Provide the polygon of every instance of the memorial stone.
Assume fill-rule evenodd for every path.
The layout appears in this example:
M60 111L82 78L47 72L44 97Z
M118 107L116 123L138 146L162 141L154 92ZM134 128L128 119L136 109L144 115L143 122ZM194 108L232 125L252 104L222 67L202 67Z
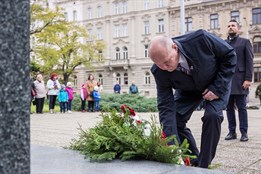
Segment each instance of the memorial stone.
M0 174L30 174L30 96L29 55L30 43L29 45L30 37L29 29L30 23L30 0L1 0L0 3Z

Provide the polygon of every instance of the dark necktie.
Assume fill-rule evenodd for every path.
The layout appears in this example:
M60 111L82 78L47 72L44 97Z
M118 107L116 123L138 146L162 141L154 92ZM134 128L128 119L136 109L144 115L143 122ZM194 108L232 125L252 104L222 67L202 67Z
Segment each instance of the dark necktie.
M176 70L184 73L187 75L191 75L191 72L187 69L183 67L179 64L178 65Z

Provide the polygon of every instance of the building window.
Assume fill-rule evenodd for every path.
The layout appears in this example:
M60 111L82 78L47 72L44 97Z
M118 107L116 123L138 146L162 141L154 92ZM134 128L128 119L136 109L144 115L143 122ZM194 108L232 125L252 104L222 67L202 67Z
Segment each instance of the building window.
M117 73L116 76L116 81L120 82L118 83L121 84L121 77L120 73Z
M253 9L252 12L252 18L253 24L261 24L261 8L255 8L257 9Z
M149 0L144 0L144 10L148 10L149 8Z
M102 10L101 6L98 6L97 9L97 16L98 18L102 17Z
M125 3L124 1L122 5L123 11L123 13L127 13L128 11L128 4L126 0Z
M99 79L98 80L101 84L102 86L103 84L103 78L102 74L99 74L98 77Z
M115 3L115 14L120 14L120 3Z
M151 73L147 72L145 74L145 84L148 85L151 83L150 78L150 74Z
M114 36L116 37L120 37L120 26L119 25L115 25L115 29Z
M92 19L92 9L90 8L88 8L87 13L88 19Z
M73 12L73 21L76 21L77 19L77 11L75 9Z
M100 63L103 59L103 54L101 50L99 50L98 53L98 61L100 61Z
M159 19L158 22L158 30L159 28L158 32L164 32L164 19Z
M128 28L127 24L123 24L122 27L122 36L128 36Z
M232 11L231 14L231 19L234 19L235 20L239 23L240 22L239 11Z
M120 48L117 47L116 50L116 60L120 60Z
M123 47L123 59L128 59L128 51L127 47Z
M99 28L97 30L97 38L98 40L102 40L102 30L103 29Z
M68 20L68 13L66 12L64 12L64 17L67 22Z
M187 17L186 19L185 17L185 22L186 32L192 31L192 17Z
M92 40L93 36L93 30L92 29L88 29L88 39L91 40Z
M124 84L127 85L128 85L128 73L124 73Z
M210 26L211 24L210 29L218 29L218 14L211 14L210 17Z
M144 46L145 50L144 48L144 54L145 58L148 58L148 45L146 45Z
M255 37L253 41L254 54L255 53L261 53L261 37Z
M158 0L158 7L160 8L164 6L164 4L163 0Z
M149 34L149 21L144 21L144 34Z

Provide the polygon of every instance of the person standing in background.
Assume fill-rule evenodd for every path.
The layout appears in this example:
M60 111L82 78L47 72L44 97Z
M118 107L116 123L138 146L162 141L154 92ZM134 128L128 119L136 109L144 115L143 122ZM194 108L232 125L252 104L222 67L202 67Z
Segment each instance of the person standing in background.
M239 23L235 20L230 20L228 24L228 37L225 42L229 43L235 50L237 55L237 61L236 70L234 75L232 79L231 93L229 99L226 111L227 112L228 126L229 132L225 138L225 140L232 140L237 138L236 130L236 126L235 105L238 110L239 124L241 135L240 141L248 141L248 137L247 133L248 129L248 124L247 101L247 96L249 93L249 88L251 84L253 71L253 59L254 55L252 46L249 40L239 36L239 31L240 27Z
M137 94L138 92L138 88L136 84L135 86L134 80L129 88L129 93L132 94Z
M119 82L118 80L114 86L114 93L116 93L120 94L121 90L121 84L120 86Z
M74 98L74 92L72 87L72 83L71 82L67 82L66 89L66 90L68 94L68 98L67 109L68 113L72 113L72 102Z
M84 84L82 84L81 93L80 91L81 104L81 108L82 112L86 112L85 107L87 95L86 85Z
M36 77L36 80L34 82L36 95L35 96L36 112L36 113L41 114L42 114L44 103L45 98L46 94L45 84L44 83L42 74L38 74Z
M98 86L95 86L94 88L93 95L94 101L95 111L99 111L100 109L99 100L100 102L101 97L100 92L98 90Z
M48 94L49 104L49 110L52 115L54 112L55 103L57 98L57 96L61 87L61 86L58 80L58 75L56 73L52 73L50 78L47 82L48 93L46 94Z
M62 84L58 94L58 100L60 104L60 113L65 113L67 109L68 101L69 100L67 91L66 90L66 86Z
M87 94L88 108L88 112L94 112L94 100L92 95L94 88L95 85L96 87L97 83L94 79L94 77L91 73L88 77L88 79L86 83Z

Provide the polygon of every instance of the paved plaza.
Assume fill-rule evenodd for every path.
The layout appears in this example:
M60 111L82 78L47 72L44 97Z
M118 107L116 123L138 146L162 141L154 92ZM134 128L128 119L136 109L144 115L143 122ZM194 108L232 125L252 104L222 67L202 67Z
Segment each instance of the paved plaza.
M62 147L69 146L71 139L77 137L79 131L78 129L80 124L85 129L95 126L101 119L100 113L87 113L75 112L71 114L48 114L31 114L31 152L32 162L31 160L32 173L55 173L74 173L78 170L86 172L83 173L106 173L110 174L123 172L126 173L164 173L163 171L170 173L193 173L209 173L225 173L248 174L261 174L261 110L248 110L249 114L249 142L240 142L239 139L229 141L225 141L224 138L227 133L227 121L225 117L222 127L222 133L216 156L212 164L213 164L216 169L211 171L202 170L198 168L194 168L194 170L190 171L192 167L185 167L188 171L181 170L180 166L175 166L161 163L145 161L137 161L125 162L115 161L107 163L90 163L87 159L83 160L84 157L75 152L63 149ZM203 111L195 111L188 125L191 129L196 139L198 147L200 144L201 127L202 125L201 118L203 114ZM151 115L158 114L156 113L137 113L142 117L140 118L149 120ZM57 162L52 162L55 158ZM239 130L238 135L240 136Z

